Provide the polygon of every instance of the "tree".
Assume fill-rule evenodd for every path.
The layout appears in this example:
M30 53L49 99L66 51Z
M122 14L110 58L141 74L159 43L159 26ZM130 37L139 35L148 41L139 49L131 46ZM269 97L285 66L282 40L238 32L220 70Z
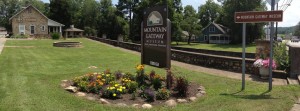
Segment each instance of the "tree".
M45 13L45 9L46 11L45 6L45 5L42 1L38 0L21 0L20 3L20 4L22 7L26 7L30 5L31 5L38 9L40 12Z
M50 6L49 18L60 23L64 24L65 26L69 26L73 24L72 21L71 17L72 17L69 8L70 10L70 6L71 0L50 0L50 3L49 8Z
M19 0L0 0L0 26L6 27L5 28L9 31L13 30L12 29L11 26L9 22L9 18L11 17L19 11L20 11L21 7L20 8Z
M294 31L294 36L300 36L300 21L296 26L295 33Z
M205 27L206 26L211 22L216 21L219 16L220 15L224 12L222 12L222 7L218 4L213 1L213 0L209 0L203 5L199 6L198 11L199 9L198 15L200 16L198 16L201 21L200 22L201 25Z
M138 4L140 0L119 0L118 4L116 5L117 9L117 14L118 16L127 20L128 20L129 24L129 26L125 32L128 32L129 39L133 39L133 26L134 22L132 17L135 17L133 12L133 8L134 10ZM119 20L121 20L120 17ZM124 22L126 22L125 20ZM126 34L125 36L127 36Z
M189 45L191 41L191 37L197 35L201 34L200 33L201 26L200 26L198 22L199 22L197 17L196 10L190 5L186 5L188 6L184 7L183 20L181 24L182 29L188 32L189 36L188 37L188 43Z
M262 11L266 10L266 6L263 0L223 0L223 9L224 13L221 15L224 25L228 27L231 31L230 32L232 42L230 43L237 44L242 42L242 24L236 24L234 21L234 14L235 12L244 11ZM252 24L248 23L247 26L247 32L246 37L247 35L247 43L251 43L252 42L256 39L261 38L263 34L263 26L265 25L264 23L260 23Z

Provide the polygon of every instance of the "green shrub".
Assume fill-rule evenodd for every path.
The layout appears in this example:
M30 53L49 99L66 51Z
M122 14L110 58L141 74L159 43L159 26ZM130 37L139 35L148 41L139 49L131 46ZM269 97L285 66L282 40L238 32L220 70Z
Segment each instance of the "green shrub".
M121 97L121 94L125 93L125 87L117 83L113 83L107 86L108 87L103 88L104 90L103 89L102 94L101 96L111 99L117 99Z
M52 33L51 37L52 37L53 40L58 40L60 38L60 34L58 33Z
M290 64L289 53L288 55L287 44L285 43L279 43L279 44L275 46L274 51L274 58L278 67L277 69L281 70L285 70L285 71L289 72Z
M188 90L189 84L188 80L184 77L178 77L177 79L176 90L178 91L177 95L181 97L186 97L188 94Z
M136 92L136 91L138 87L138 83L134 81L130 81L132 82L128 82L126 85L128 90L128 93L132 93Z
M162 100L167 100L170 96L170 91L169 90L165 88L160 88L162 89L159 89L156 95L156 98Z

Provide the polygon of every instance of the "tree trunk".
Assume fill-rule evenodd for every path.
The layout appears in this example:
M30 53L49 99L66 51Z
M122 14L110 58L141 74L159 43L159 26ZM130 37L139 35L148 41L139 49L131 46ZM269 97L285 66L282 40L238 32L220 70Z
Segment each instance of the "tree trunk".
M188 44L190 44L191 40L191 36L189 34L188 39Z

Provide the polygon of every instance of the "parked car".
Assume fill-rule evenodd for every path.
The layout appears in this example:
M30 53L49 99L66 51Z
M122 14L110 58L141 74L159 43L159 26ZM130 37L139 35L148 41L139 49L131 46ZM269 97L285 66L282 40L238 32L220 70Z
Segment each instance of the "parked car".
M291 42L299 42L299 41L298 37L292 37Z
M281 37L277 37L277 41L280 42L282 42L283 39Z

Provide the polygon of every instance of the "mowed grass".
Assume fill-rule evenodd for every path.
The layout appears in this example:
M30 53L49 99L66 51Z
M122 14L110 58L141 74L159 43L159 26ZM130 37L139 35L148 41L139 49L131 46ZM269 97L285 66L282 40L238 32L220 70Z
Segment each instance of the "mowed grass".
M16 111L20 110L41 111L47 110L60 111L115 111L131 111L140 109L128 108L121 108L102 105L95 101L90 101L83 98L74 96L60 87L61 80L68 79L83 75L88 72L102 71L109 67L113 71L120 70L124 72L135 72L135 66L140 62L140 56L119 50L87 39L76 39L72 41L82 41L84 48L60 48L52 47L53 40L8 40L4 46L34 46L32 47L5 47L0 57L0 111ZM172 69L175 74L185 76L191 81L201 84L206 88L207 95L190 104L180 104L174 108L169 108L161 106L156 107L150 110L159 110L164 111L168 110L187 111L214 111L218 110L231 111L283 111L291 110L290 109L300 95L300 88L298 85L278 86L274 86L272 91L268 92L268 85L263 83L259 83L248 81L247 82L245 91L240 92L241 84L240 80L231 79L215 76L209 74L190 71L173 65ZM146 72L154 70L160 74L164 74L165 70L146 66ZM88 69L89 66L96 66L101 67L98 69Z
M178 42L178 46L176 42L172 42L172 46L181 47L191 48L200 49L212 50L223 51L229 51L238 52L242 52L242 44L214 44L198 43L193 43L187 44L187 42ZM253 53L255 53L256 49L256 45L253 43L251 44L247 44L246 47L246 52Z

